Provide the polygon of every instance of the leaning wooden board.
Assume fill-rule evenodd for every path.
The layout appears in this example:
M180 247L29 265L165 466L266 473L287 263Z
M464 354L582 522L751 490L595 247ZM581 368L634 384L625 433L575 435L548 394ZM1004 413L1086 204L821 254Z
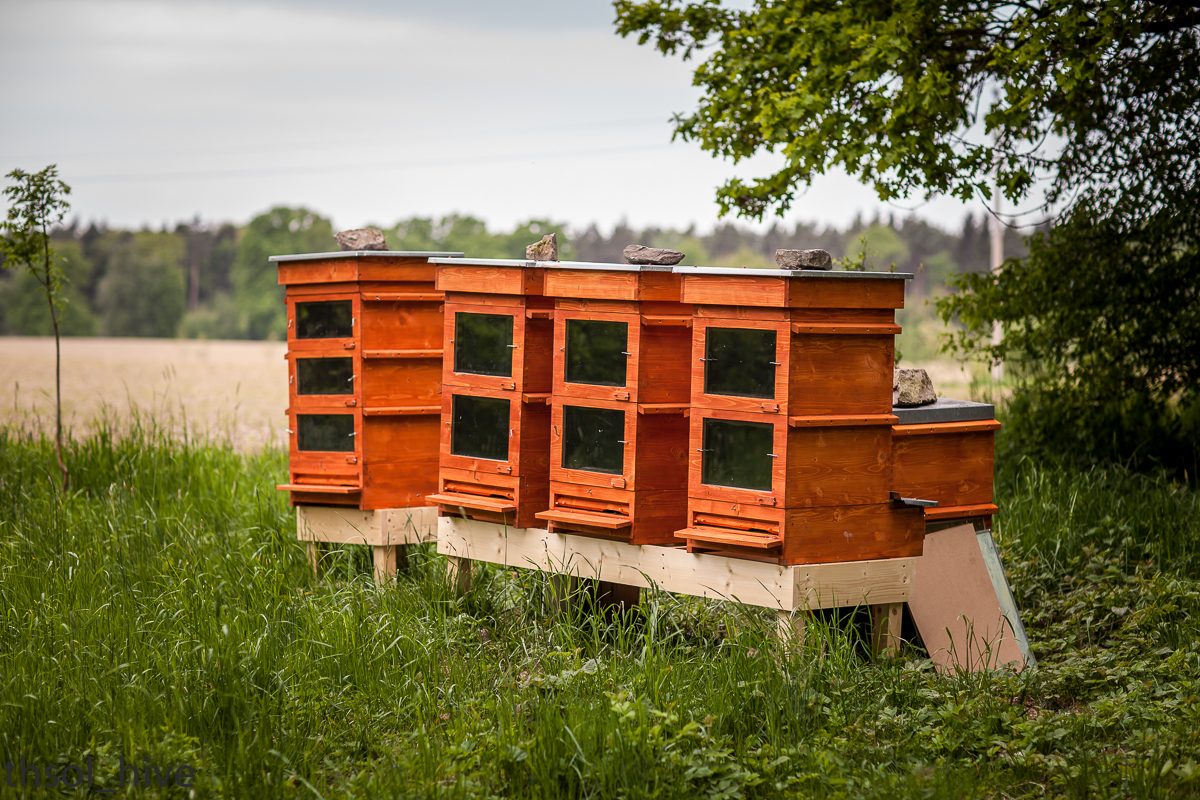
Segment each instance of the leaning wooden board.
M913 619L931 658L941 670L964 668L971 671L1012 665L1019 669L1036 664L990 530L977 531L970 523L929 534L926 538L923 555L913 558L911 597L908 601Z

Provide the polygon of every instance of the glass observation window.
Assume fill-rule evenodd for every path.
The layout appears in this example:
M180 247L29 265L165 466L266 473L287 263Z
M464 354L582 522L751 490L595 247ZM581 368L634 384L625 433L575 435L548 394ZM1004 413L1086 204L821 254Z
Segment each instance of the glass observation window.
M628 338L628 323L607 321L568 319L566 325L565 382L612 386L626 386Z
M702 484L771 491L772 483L774 425L770 424L707 418L703 425Z
M297 450L302 451L339 452L354 452L354 414L299 414L297 418Z
M457 312L455 323L454 358L454 372L507 377L512 377L512 362L514 327L513 315L503 315Z
M338 357L334 358L296 358L296 383L298 395L349 395L354 393L353 359L349 357Z
M296 322L296 338L303 339L349 338L353 336L353 319L352 300L297 302L295 306Z
M622 474L624 465L624 442L625 412L620 410L574 406L564 406L562 468L614 474Z
M775 393L776 343L776 331L747 328L723 328L709 327L706 332L705 365L705 394L773 398Z
M452 399L451 454L459 456L504 461L508 460L510 433L510 400L454 394Z

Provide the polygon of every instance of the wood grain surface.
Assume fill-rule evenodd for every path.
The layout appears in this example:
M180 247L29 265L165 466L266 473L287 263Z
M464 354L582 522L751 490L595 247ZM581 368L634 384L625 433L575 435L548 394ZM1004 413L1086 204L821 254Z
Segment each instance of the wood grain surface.
M893 489L905 496L938 501L939 506L967 506L993 503L994 431L950 432L899 436L893 442Z

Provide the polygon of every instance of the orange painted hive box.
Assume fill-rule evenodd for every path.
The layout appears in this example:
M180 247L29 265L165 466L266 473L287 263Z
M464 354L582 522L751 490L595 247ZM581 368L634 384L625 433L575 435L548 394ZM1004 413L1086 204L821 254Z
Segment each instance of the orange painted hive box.
M277 488L291 492L292 504L351 506L366 510L425 506L427 496L436 491L442 368L443 294L435 288L435 267L427 262L430 256L451 256L455 253L352 251L271 257L278 267L278 281L286 287L289 380L289 483Z
M892 429L893 445L893 489L903 496L937 503L925 508L925 521L978 520L982 527L990 527L990 517L997 512L993 489L995 432L1001 427L994 415L994 406L987 404L939 398L935 404L918 407L893 409L899 421Z
M894 502L892 428L899 421L892 411L895 309L903 307L906 274L680 267L681 299L694 307L690 360L691 402L687 525L676 534L694 551L718 551L790 564L851 561L920 555L925 528L923 509Z
M687 461L692 310L680 300L680 277L667 267L571 262L544 263L545 295L554 299L553 378L551 405L549 509L536 515L554 530L616 539L633 544L675 544L674 532L686 523L688 466Z
M430 259L438 266L437 285L446 297L443 348L440 449L437 493L428 498L438 503L443 513L502 523L519 528L544 527L534 516L548 507L549 489L550 417L549 401L552 383L553 300L543 296L544 270L533 261L492 259Z

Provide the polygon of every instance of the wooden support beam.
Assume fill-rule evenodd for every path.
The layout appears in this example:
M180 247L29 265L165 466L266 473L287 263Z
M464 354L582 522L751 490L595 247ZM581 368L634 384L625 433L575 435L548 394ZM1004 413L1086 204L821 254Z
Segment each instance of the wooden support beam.
M900 559L788 566L713 554L689 553L682 547L637 546L618 541L551 532L539 529L517 529L477 520L443 517L439 519L438 552L451 557L566 574L644 588L657 585L662 590L702 597L733 600L752 605L783 610L843 607L871 603L892 603L908 601L911 559Z
M371 546L393 546L435 541L437 527L437 507L420 507L363 511L350 507L324 506L297 506L297 536L302 541L347 544L363 544Z

